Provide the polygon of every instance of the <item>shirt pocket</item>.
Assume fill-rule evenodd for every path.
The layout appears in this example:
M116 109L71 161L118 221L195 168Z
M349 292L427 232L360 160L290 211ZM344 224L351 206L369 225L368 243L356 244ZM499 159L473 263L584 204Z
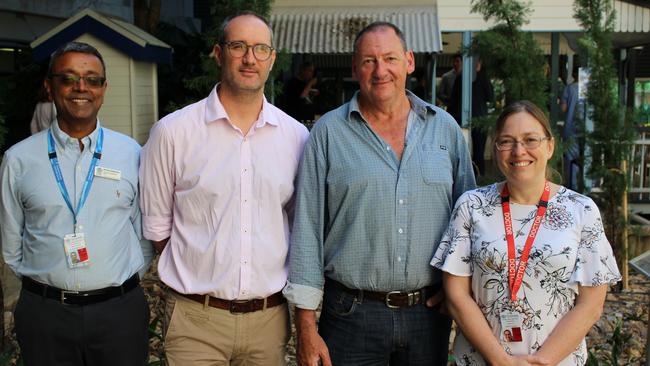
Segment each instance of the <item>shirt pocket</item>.
M91 196L94 190L97 197L101 197L103 203L111 207L117 207L130 209L133 206L135 197L136 190L133 184L130 182L123 176L120 180L116 180L95 176L93 180L93 185L91 189Z
M425 143L419 150L421 171L424 182L430 185L445 184L452 185L452 165L448 151L442 146L426 145Z

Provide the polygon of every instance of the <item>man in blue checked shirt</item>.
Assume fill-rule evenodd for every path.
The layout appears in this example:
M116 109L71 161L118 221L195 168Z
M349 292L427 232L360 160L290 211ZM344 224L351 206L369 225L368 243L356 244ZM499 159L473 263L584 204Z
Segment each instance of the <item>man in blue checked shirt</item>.
M148 357L148 306L139 282L139 272L144 273L154 253L150 242L142 239L138 191L138 170L140 146L131 138L102 127L97 118L107 86L105 65L101 55L95 48L85 43L72 42L63 46L52 54L45 85L56 106L58 113L50 128L21 141L6 152L0 170L0 232L4 260L22 280L22 289L15 312L15 327L24 365L135 366L145 365Z
M446 365L451 319L438 311L442 300L441 275L428 264L447 225L456 199L465 191L475 187L470 157L460 129L452 117L441 109L424 102L405 89L406 77L415 69L413 53L407 50L402 32L391 23L378 22L368 26L357 35L354 45L352 71L361 88L349 102L323 116L313 129L305 150L299 171L295 219L291 241L289 282L284 290L285 297L296 306L296 323L298 335L298 361L301 366L330 365ZM317 330L315 311L322 300L322 312Z

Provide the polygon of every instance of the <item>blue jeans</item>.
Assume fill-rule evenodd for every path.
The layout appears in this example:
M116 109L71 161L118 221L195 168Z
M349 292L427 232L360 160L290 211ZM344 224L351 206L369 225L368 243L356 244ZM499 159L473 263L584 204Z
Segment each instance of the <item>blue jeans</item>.
M451 318L421 304L409 307L394 309L388 308L384 302L364 299L360 296L354 295L334 287L325 285L323 305L319 323L319 332L328 347L333 366L417 366L421 365L432 366L447 366L449 338L451 327Z

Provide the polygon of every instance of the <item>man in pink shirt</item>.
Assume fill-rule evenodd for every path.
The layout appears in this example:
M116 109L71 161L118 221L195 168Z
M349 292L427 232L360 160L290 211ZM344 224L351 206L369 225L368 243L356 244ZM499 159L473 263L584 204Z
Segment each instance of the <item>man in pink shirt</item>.
M280 291L287 281L287 257L295 174L308 133L305 127L264 99L264 86L276 56L272 43L272 33L266 20L248 11L227 19L222 26L222 39L214 46L213 53L221 71L221 80L207 98L173 113L157 122L143 151L140 172L144 235L162 252L158 266L161 280L170 288L166 310L165 351L170 365L217 364L222 365L282 365L290 332L287 304Z

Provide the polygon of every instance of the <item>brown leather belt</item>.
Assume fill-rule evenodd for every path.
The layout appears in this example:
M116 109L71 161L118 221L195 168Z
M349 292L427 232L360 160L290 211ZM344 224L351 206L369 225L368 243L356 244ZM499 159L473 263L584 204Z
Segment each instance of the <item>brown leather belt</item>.
M228 310L233 314L249 313L280 305L286 302L286 300L280 291L266 298L246 300L226 300L209 296L210 295L186 294L178 293L180 295L194 301L202 304L206 303L206 297L208 306L224 310Z
M424 304L428 298L432 296L439 290L440 286L428 286L417 290L409 291L400 291L380 292L352 289L338 282L327 278L325 286L330 286L356 296L360 299L366 299L384 302L388 308L397 308L408 307L420 304Z

